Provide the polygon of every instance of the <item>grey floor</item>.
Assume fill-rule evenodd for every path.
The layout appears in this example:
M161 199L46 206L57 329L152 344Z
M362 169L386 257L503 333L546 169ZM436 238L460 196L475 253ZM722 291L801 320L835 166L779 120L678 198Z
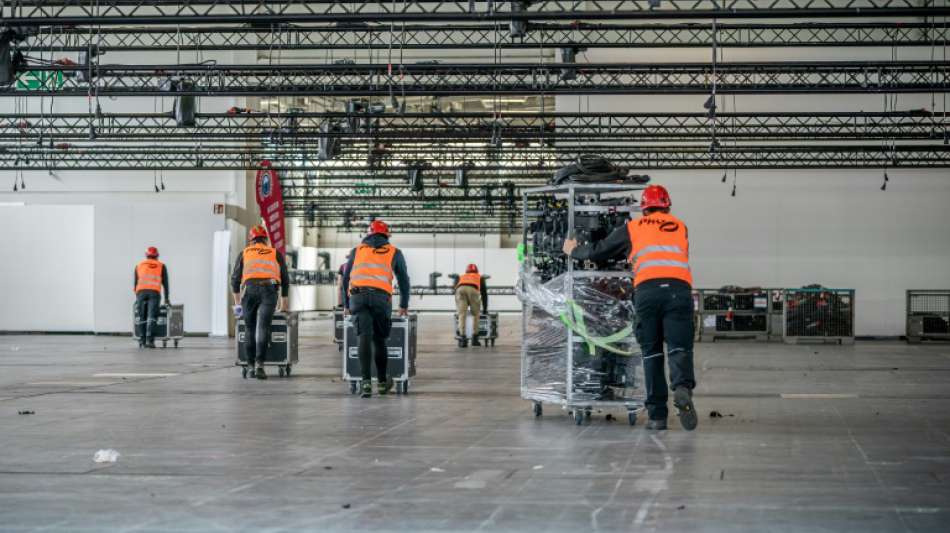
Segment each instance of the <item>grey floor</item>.
M690 434L677 427L655 435L596 414L589 424L577 428L563 411L551 408L538 420L518 394L517 321L509 318L497 348L460 350L452 347L447 318L424 316L421 324L419 372L410 396L363 400L350 396L339 379L337 348L328 342L326 322L306 322L301 364L292 379L242 380L233 365L231 341L188 337L179 350L137 351L128 338L80 336L0 336L0 531L695 531L950 531L950 346L910 346L892 341L833 347L732 342L697 345L699 430ZM94 452L111 447L122 453L115 465L95 465ZM709 419L711 410L722 412L724 418Z

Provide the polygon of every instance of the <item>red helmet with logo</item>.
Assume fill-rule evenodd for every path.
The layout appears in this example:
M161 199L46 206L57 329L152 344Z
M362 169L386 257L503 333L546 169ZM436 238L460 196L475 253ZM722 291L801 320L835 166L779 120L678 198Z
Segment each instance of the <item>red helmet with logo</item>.
M368 230L368 235L378 234L382 234L386 236L390 236L390 231L389 227L386 223L381 220L373 220L370 224Z
M671 205L671 201L669 193L663 186L657 185L649 185L643 192L641 198L641 208L645 209L650 208L669 208Z
M469 264L466 269L466 273L478 273L478 268L476 264Z
M259 238L267 238L267 231L262 225L256 225L251 227L249 231L248 238L249 242Z
M145 256L148 258L154 259L159 257L159 252L157 248L153 246L147 248Z

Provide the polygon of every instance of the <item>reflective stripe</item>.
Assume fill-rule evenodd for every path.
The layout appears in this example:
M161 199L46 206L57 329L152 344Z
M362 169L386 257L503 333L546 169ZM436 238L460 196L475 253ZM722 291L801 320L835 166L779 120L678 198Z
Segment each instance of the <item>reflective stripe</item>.
M666 252L684 254L683 250L679 246L673 245L652 245L645 247L639 251L631 258L630 262L635 262L640 257L648 253L661 252Z
M391 271L391 266L383 264L375 263L364 263L360 263L360 264L354 268L354 270L367 269L373 268Z
M258 273L270 274L273 273L273 269L261 268L251 268L249 269L245 269L244 272L245 274Z
M161 282L161 277L153 275L147 274L144 275L141 275L139 279L141 283L141 281L154 281Z
M641 269L655 267L674 267L683 268L687 270L690 270L689 264L685 262L672 260L648 260L641 263L636 267L635 272L639 272Z
M263 267L270 268L272 271L275 267L280 268L274 261L266 260L252 260L247 262L245 266L258 267Z
M391 281L391 278L387 276L377 275L370 275L366 274L362 275L351 275L351 280L375 280L382 281L388 283Z

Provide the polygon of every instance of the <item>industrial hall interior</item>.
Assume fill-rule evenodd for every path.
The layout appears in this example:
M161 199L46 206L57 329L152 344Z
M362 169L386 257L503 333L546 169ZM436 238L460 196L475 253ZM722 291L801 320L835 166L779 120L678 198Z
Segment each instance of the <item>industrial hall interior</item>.
M950 0L632 0L602 1L10 0L0 4L0 310L0 533L153 532L742 532L948 532L950 520Z

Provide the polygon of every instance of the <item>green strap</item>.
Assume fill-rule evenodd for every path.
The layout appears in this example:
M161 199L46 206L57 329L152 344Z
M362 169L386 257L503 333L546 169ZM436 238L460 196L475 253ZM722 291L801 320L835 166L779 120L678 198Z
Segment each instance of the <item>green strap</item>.
M626 326L620 330L610 335L602 337L595 337L590 335L585 324L582 307L573 300L567 300L569 312L561 313L560 318L567 327L586 341L590 355L595 355L595 346L616 354L626 356L634 355L635 351L626 351L611 345L630 336L632 332L631 326Z

